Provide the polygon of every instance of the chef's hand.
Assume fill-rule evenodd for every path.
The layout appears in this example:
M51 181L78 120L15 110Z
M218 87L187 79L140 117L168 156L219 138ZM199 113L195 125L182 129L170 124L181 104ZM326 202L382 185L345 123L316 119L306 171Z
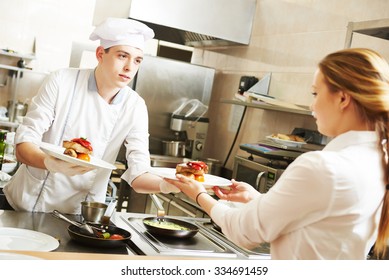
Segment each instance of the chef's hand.
M74 164L55 158L51 156L47 156L44 160L44 164L47 170L53 173L61 173L67 176L81 175L94 169L92 168L86 167Z
M163 180L160 184L159 187L160 187L160 191L165 194L172 193L178 193L181 191L177 187Z
M164 180L171 184L175 186L179 189L185 194L192 199L195 200L197 195L201 192L207 192L204 186L200 183L199 182L182 175L178 174L176 174L178 181L172 179L164 178Z
M246 203L250 201L256 197L260 195L252 186L244 182L238 182L233 179L231 180L232 184L230 189L224 189L217 187L213 187L214 192L220 199L229 201Z

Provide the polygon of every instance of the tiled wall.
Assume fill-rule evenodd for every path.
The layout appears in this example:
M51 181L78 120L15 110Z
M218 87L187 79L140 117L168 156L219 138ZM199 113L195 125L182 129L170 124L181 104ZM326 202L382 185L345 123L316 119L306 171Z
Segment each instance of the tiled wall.
M209 127L208 140L206 144L206 155L224 162L236 132L230 127L230 119L235 117L236 105L224 104L220 102L220 98L233 98L238 88L240 77L246 75L253 75L260 78L266 73L271 72L270 95L298 104L309 105L312 99L311 94L311 82L318 61L327 54L336 50L344 48L347 26L349 21L362 21L389 18L389 1L383 0L346 0L342 1L332 0L257 0L256 12L251 41L249 46L240 46L228 48L217 48L202 50L196 49L192 62L216 68L217 72L209 114L211 122ZM243 151L239 151L239 143L250 143L255 142L274 132L289 133L296 127L302 127L310 129L317 129L314 119L309 116L303 116L249 108L232 154L249 155ZM389 59L389 41L361 35L354 35L352 47L368 47L376 49ZM232 169L233 155L225 166Z

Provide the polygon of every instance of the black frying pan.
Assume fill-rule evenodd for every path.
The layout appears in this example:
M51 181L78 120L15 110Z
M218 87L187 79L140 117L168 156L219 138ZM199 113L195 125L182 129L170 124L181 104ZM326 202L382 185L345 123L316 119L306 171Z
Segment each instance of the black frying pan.
M70 225L68 228L68 232L71 238L76 241L82 244L95 247L112 248L121 246L125 245L127 241L131 238L131 233L125 230L115 226L108 226L106 231L111 234L120 234L125 238L118 240L120 239L105 239L89 235L86 235L80 232L80 228L74 225Z
M167 229L147 224L147 221L156 222L154 223L159 223L159 221L157 217L149 217L143 219L143 223L149 233L159 236L168 237L189 238L195 236L199 230L199 228L195 225L191 223L176 219L167 218L163 218L163 221L173 223L180 226L187 228L187 230L171 229Z

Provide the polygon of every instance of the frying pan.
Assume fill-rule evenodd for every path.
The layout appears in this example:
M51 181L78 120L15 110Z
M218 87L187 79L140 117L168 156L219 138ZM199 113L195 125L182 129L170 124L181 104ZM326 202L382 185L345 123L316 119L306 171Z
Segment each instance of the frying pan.
M158 211L158 217L152 217L144 218L143 223L149 233L159 236L168 237L190 238L197 234L199 228L195 225L181 220L169 218L164 217L165 210L159 200L155 194L149 194ZM154 223L161 223L166 222L175 224L189 229L186 230L170 229L163 228L156 226L148 224L150 221Z
M169 237L188 238L195 236L199 230L199 228L195 225L191 223L176 219L167 218L163 218L163 221L160 220L160 218L154 217L143 218L143 223L147 230L152 234L159 236ZM161 222L169 222L188 228L188 230L167 229L147 224L147 221L150 221L158 223Z
M121 234L124 238L119 240L113 239L107 239L99 238L94 236L83 234L80 230L80 228L74 225L70 225L68 228L68 232L71 238L77 242L84 245L96 247L108 248L112 248L121 246L125 245L127 241L131 239L131 233L125 230L115 226L110 226L105 230L112 235L113 234Z

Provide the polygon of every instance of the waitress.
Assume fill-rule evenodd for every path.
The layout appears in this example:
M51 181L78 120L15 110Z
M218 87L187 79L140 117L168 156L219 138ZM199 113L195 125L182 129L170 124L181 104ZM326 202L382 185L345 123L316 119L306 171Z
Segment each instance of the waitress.
M389 142L389 65L377 52L367 49L346 49L328 55L319 64L313 80L313 92L314 100L311 107L320 133L334 139L321 151L308 152L299 156L294 162L290 164L273 187L266 194L260 194L247 183L234 181L230 192L215 188L215 192L220 198L233 201L246 202L242 208L231 209L209 196L202 185L195 181L179 175L179 181L166 179L178 187L207 211L211 217L221 228L224 234L233 241L245 247L254 247L263 242L271 242L271 259L365 259L373 245L377 256L385 253L389 232L389 165L388 158Z
M17 160L23 164L5 187L6 202L3 208L21 211L48 212L56 209L64 213L79 214L81 202L85 200L104 202L111 171L106 169L95 169L87 168L63 161L47 155L40 150L39 146L42 141L62 147L62 141L81 137L86 138L92 144L93 156L111 163L115 162L121 146L124 142L128 168L122 176L136 192L147 193L178 191L175 187L163 182L161 178L148 173L150 166L150 157L148 149L148 114L144 100L133 90L128 85L137 73L143 59L145 42L154 37L154 31L142 23L128 19L108 18L101 25L97 26L90 36L90 40L100 40L100 45L96 48L97 67L93 69L62 69L54 72L48 77L31 103L22 124L18 127L15 139Z

